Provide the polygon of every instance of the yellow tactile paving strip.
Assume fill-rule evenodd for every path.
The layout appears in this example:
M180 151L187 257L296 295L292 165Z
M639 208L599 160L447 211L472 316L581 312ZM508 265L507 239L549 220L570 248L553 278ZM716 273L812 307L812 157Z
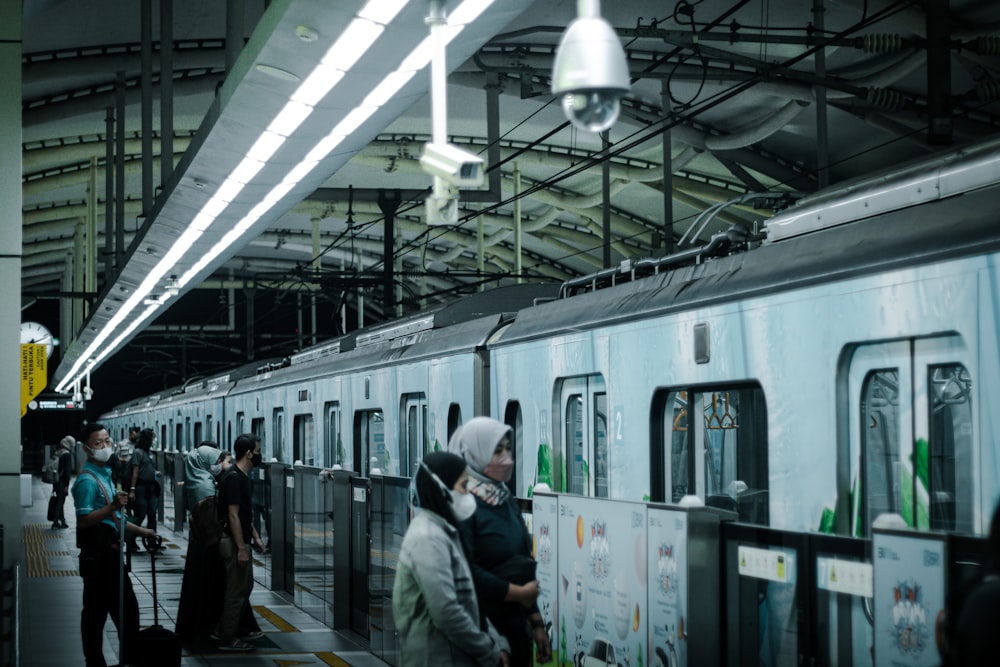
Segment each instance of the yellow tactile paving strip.
M267 607L262 605L254 605L252 608L258 615L265 619L275 627L279 632L300 632L300 630L289 623Z
M51 570L49 556L59 556L72 557L72 553L68 551L57 551L46 549L45 540L65 540L65 534L48 530L48 524L28 524L23 526L24 545L26 565L26 576L34 577L78 576L78 571L75 567L70 570Z
M322 653L317 653L316 656L326 664L332 667L350 667L349 663L329 652Z

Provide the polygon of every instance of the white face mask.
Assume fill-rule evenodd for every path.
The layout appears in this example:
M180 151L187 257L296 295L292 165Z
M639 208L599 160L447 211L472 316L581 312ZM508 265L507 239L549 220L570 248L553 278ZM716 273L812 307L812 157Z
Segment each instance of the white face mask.
M216 477L218 477L221 472L222 468L221 464L214 464L210 466L210 474Z
M91 453L94 460L101 463L105 463L111 458L112 454L112 449L109 447L105 447L100 449L90 449Z
M461 493L451 490L451 494L452 508L457 520L461 522L473 516L476 510L476 504L475 499L471 493Z

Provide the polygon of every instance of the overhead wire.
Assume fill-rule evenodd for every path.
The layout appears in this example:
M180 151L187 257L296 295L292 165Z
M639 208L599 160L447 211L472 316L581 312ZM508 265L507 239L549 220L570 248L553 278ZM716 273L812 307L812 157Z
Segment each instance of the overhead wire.
M627 135L607 148L596 151L588 158L577 164L569 166L518 194L465 215L454 225L429 227L401 247L401 251L415 247L422 240L427 244L451 231L462 228L478 217L495 211L510 204L519 197L526 197L593 167L605 160L615 157L661 134L665 129L679 125L755 86L758 81L745 81L708 97L697 103L686 105L684 109L656 121ZM900 11L910 4L907 0L898 1L868 16L866 2L861 20L830 38L837 39L889 17ZM564 129L569 124L567 120L541 136L491 168L497 168L545 141ZM797 55L768 67L773 70L790 66L812 55L825 44L818 44ZM736 10L746 4L749 0L740 0L719 17L705 26L714 27ZM356 277L378 269L385 261L375 258L369 267L358 266L355 273ZM552 259L557 262L592 251L601 246L595 246ZM676 55L684 47L677 47L644 70L650 71L672 55ZM320 258L334 248L344 234L340 234L319 254ZM518 128L554 101L550 101L517 124ZM396 213L403 214L421 206L418 201ZM384 218L380 217L362 225L360 229L384 222ZM701 3L682 0L677 4L692 8ZM862 155L875 149L869 148L858 154Z

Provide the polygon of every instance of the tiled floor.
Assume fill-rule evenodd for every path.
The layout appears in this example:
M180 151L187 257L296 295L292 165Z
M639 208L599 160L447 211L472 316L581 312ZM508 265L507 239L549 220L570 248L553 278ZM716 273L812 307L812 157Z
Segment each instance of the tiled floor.
M21 617L21 667L63 667L83 665L80 619L82 603L82 581L78 575L72 497L66 500L66 514L70 529L52 530L45 517L50 487L34 478L33 505L22 509L25 560L22 572ZM213 647L185 647L181 664L185 667L205 666L248 667L306 665L365 667L385 667L386 663L366 650L362 644L347 634L333 631L280 596L271 592L258 582L251 598L259 622L266 635L254 653L230 654L219 652ZM156 560L159 623L172 631L174 626L187 544L185 536L159 526L168 549ZM154 613L149 559L144 551L133 556L132 579L140 607L140 627L152 626ZM116 629L109 619L105 629L105 655L109 665L117 665L118 641Z

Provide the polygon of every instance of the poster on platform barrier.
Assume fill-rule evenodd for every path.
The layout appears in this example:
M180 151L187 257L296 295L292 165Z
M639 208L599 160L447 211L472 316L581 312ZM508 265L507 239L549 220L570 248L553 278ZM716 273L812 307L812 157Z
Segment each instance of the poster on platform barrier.
M902 531L894 532L875 532L873 536L873 577L874 655L876 664L894 667L934 667L940 662L934 636L935 619L945 603L946 545L942 535Z
M642 504L591 498L560 496L558 511L558 617L560 666L577 667L584 665L648 665L646 613L647 585L646 541L646 506Z
M559 646L557 633L558 607L557 536L558 497L554 495L537 494L532 497L532 532L534 556L537 564L536 575L541 590L537 602L549 637L553 657L549 663L536 663L536 667L547 667L559 664Z
M657 659L646 664L676 667L687 667L686 623L688 618L687 602L688 596L687 566L688 516L686 512L657 508L648 508L647 552L649 591L649 655Z

